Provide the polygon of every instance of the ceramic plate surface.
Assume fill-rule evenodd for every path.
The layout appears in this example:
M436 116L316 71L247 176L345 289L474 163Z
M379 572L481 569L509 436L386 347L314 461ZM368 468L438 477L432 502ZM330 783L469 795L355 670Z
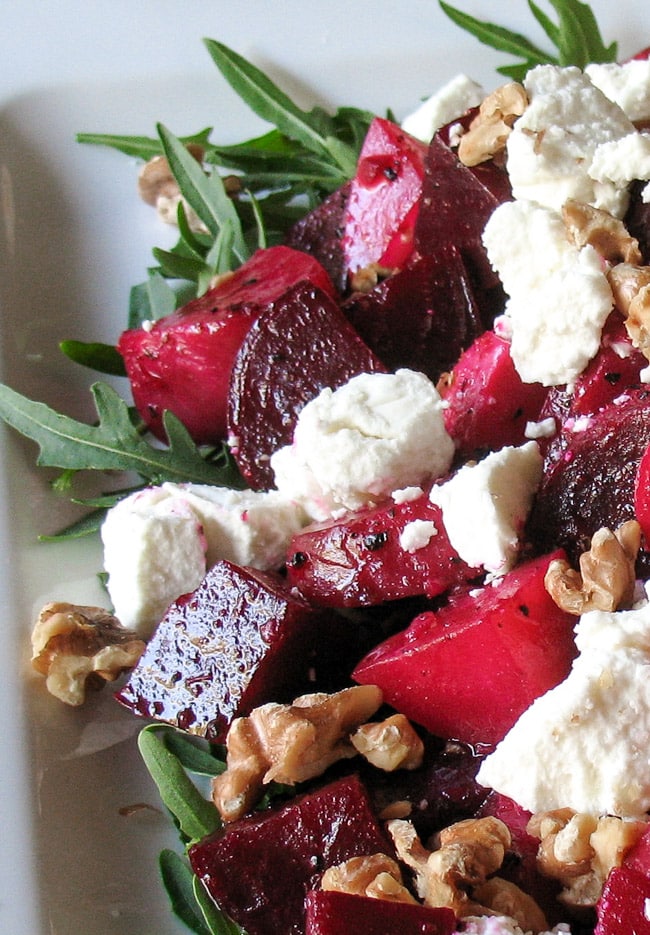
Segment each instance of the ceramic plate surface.
M493 68L505 58L482 48L448 21L433 0L321 2L290 0L225 3L220 0L114 0L110 3L26 0L4 5L2 67L0 74L0 361L3 382L76 418L93 418L88 388L93 377L65 360L57 344L66 337L114 343L125 324L129 287L145 278L153 246L171 244L173 237L135 195L136 162L119 154L75 143L76 131L154 134L157 120L181 135L214 125L214 140L232 143L264 128L222 81L202 44L202 37L218 38L254 61L303 104L354 105L401 116L461 69L490 88L499 82ZM66 500L56 498L50 490L51 474L35 467L36 447L3 429L1 456L0 539L4 661L0 690L3 749L0 757L1 861L0 931L12 935L169 935L182 931L170 914L156 872L160 847L177 844L134 747L140 723L117 706L108 690L93 697L83 709L68 709L48 696L29 666L29 634L36 611L47 601L104 602L95 574L102 568L98 543L85 540L67 545L37 542L37 534L53 532L76 515ZM649 43L643 2L593 3L607 39L618 38L624 56ZM503 0L498 4L457 0L464 10L534 35L525 0Z

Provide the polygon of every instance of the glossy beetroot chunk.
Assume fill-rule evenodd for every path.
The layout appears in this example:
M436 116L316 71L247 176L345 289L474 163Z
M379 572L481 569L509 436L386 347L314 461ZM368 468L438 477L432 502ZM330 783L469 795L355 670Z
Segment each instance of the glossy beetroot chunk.
M351 184L349 182L326 198L306 215L293 225L286 238L286 245L310 254L324 267L338 292L343 292L347 284L347 271L343 250L342 239L346 210Z
M164 439L163 412L170 409L183 423L198 444L215 444L226 437L226 411L229 380L234 358L250 326L262 309L275 300L301 279L307 280L330 296L336 293L326 272L316 260L304 253L281 246L258 251L231 276L227 277L213 289L147 328L141 327L125 331L119 339L118 349L123 357L135 404L143 420L157 437Z
M479 572L462 561L450 543L444 527L440 508L431 503L427 494L423 493L417 499L397 505L392 499L376 507L348 514L340 519L308 526L293 537L287 557L287 574L289 583L297 588L306 599L314 604L335 607L369 606L416 595L437 596L453 586L476 577ZM410 552L400 544L400 537L408 525L414 522L431 522L436 531L425 545Z
M533 700L566 678L576 652L573 637L574 617L558 609L544 587L544 576L551 559L562 554L558 552L520 565L496 584L462 594L440 610L421 613L406 631L386 640L360 662L351 675L360 683L380 686L386 702L436 735L471 743L497 744Z
M412 137L391 121L377 117L372 121L361 149L355 176L351 184L345 217L343 247L347 269L352 273L374 264L391 268L404 266L413 251L413 232L419 210L426 145Z
M257 318L244 339L233 364L228 398L228 428L233 454L241 472L251 486L260 489L272 488L274 481L268 458L279 448L291 442L297 417L301 408L325 387L337 388L359 373L385 372L386 368L364 343L343 315L338 305L325 293L304 281L287 290L280 299L267 307Z
M486 450L495 451L507 445L519 446L526 441L526 422L537 420L548 391L538 383L525 384L518 375L511 357L509 343L490 330L481 335L461 356L451 372L448 384L440 389L447 406L444 412L445 427L455 443L459 455L465 459L475 457Z
M648 907L650 899L650 879L632 868L625 866L612 869L605 883L597 908L598 921L593 935L648 935L650 931L650 922L648 914Z
M215 902L250 935L302 935L305 931L305 896L316 887L324 870L352 857L382 853L393 854L392 847L386 840L371 807L366 790L357 777L353 776L337 780L315 791L291 800L286 804L237 821L190 848L189 857L193 870L202 880Z
M288 700L305 684L314 649L327 632L327 621L287 588L281 579L223 561L213 567L197 590L180 598L171 605L126 684L117 694L118 700L138 714L167 722L213 740L223 740L233 717L248 714L257 705L273 700Z
M354 294L342 307L345 314L365 342L391 371L404 367L422 372L435 382L443 371L449 370L456 362L461 353L483 329L470 278L456 247L449 247L436 255L413 260L407 268L383 281L367 294Z
M398 932L402 935L452 935L456 930L456 918L452 909L432 908L417 904L399 903L384 899L377 899L340 892L316 890L308 893L306 900L306 935L341 935L348 932L357 935L385 935L390 932Z

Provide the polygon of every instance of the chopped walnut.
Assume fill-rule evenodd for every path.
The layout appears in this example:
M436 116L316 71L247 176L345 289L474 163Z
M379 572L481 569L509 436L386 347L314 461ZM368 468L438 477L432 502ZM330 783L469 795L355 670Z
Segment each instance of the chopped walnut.
M544 913L534 899L509 880L498 877L493 877L474 889L472 894L474 901L478 902L483 909L501 916L506 916L514 920L523 932L536 934L548 931L548 923Z
M623 222L604 210L596 208L570 198L562 207L562 215L570 240L578 247L590 245L609 263L624 263L637 265L641 263L642 257L638 241L630 235Z
M422 763L424 752L424 744L406 717L401 714L396 714L379 723L368 723L360 726L350 739L355 748L373 765L388 772L401 768L410 770L418 768Z
M617 308L626 316L626 329L633 344L650 362L650 266L635 266L628 263L619 263L608 272L608 279Z
M368 293L372 291L379 282L390 277L395 273L395 269L384 267L377 263L374 263L359 269L351 275L350 282L350 287L353 292Z
M390 821L386 826L394 842L398 858L414 871L416 891L427 906L450 908L460 917L472 914L484 914L491 910L476 899L476 893L501 866L511 841L510 833L506 825L494 816L457 822L442 830L438 836L438 847L430 852L421 842L411 822L399 820ZM526 897L521 893L521 904L526 904ZM509 897L513 903L515 898L512 892Z
M466 133L462 135L458 150L459 159L466 166L475 166L492 158L504 150L516 118L522 115L528 105L528 98L524 88L520 83L512 82L500 87L486 97L480 106L479 111Z
M400 868L396 861L385 854L378 853L373 855L354 857L342 863L329 868L324 873L321 880L321 889L329 891L335 891L393 901L413 903L417 902L413 896L404 885Z
M538 813L532 816L527 827L528 833L540 839L537 861L539 869L544 875L559 881L564 887L559 899L567 905L577 907L590 907L595 905L600 897L604 882L612 868L620 866L626 853L636 842L647 827L646 822L625 820L611 816L598 818L568 809L561 809L551 812Z
M133 632L124 628L114 616L102 608L54 602L43 606L32 632L32 666L45 677L48 691L63 702L75 706L83 704L87 687L100 687L107 681L113 681L124 671L134 666L144 651L145 643Z
M596 609L609 612L631 607L634 598L635 578L635 561L640 546L641 530L637 521L631 520L624 523L614 532L604 527L597 531L591 539L591 549L581 555L579 561L580 570L574 570L565 559L556 559L550 563L545 576L546 589L560 608L572 614L579 615L587 611Z
M357 752L349 739L349 734L375 713L382 703L382 693L375 685L351 687L332 695L319 693L301 696L290 705L271 703L255 708L248 717L234 719L227 736L227 770L213 780L212 794L214 802L225 822L235 820L245 813L256 800L264 784L274 781L291 785L316 777L338 760L355 756Z

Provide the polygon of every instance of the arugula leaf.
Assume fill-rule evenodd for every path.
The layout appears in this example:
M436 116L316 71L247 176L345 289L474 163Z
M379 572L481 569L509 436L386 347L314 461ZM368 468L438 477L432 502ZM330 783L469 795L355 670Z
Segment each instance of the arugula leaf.
M129 306L128 327L132 329L141 327L144 321L156 321L172 313L182 302L184 298L170 286L158 270L150 270L149 277L145 282L132 287L129 298Z
M46 542L56 542L87 537L93 535L99 531L106 515L107 509L103 508L94 510L80 519L70 524L62 529L57 533L51 534L40 534L38 537L39 541Z
M170 446L166 449L154 447L143 438L131 419L129 407L110 386L96 382L91 388L99 419L99 425L88 425L57 413L45 404L28 399L5 385L0 384L0 418L39 445L40 451L37 461L38 465L73 470L133 471L155 485L167 480L181 482L186 481L240 487L244 484L223 446L221 464L205 459L179 420L169 412L165 412L164 423Z
M177 757L168 749L165 739L165 728L154 724L143 729L138 736L138 748L147 768L158 788L162 801L176 819L182 834L188 841L197 841L221 827L221 819L215 806L202 796L187 774Z
M115 149L128 156L137 158L147 161L155 156L163 154L163 147L159 138L153 138L142 136L133 136L113 134L104 134L84 132L76 133L76 141L80 143L105 146ZM181 137L180 141L186 146L191 145L197 145L207 149L210 145L209 138L213 128L209 127L193 135Z
M159 854L159 866L163 883L170 899L172 911L195 935L214 935L214 930L206 927L204 914L199 906L195 893L195 883L196 877L185 859L172 850L166 849Z
M499 67L496 71L521 82L529 69L540 64L574 65L583 68L591 62L615 62L617 57L617 43L605 45L593 12L588 5L580 0L549 0L558 15L558 22L554 23L533 1L529 0L529 7L535 18L557 50L557 55L542 50L523 35L492 23L482 21L439 0L440 7L451 20L477 38L484 44L522 59L522 63Z
M211 935L246 935L245 930L225 915L214 903L207 892L202 882L195 875L194 880L194 893L197 903L200 907L210 931Z
M114 376L126 376L126 372L123 359L114 346L98 342L84 342L70 339L60 342L59 348L72 361L102 373Z

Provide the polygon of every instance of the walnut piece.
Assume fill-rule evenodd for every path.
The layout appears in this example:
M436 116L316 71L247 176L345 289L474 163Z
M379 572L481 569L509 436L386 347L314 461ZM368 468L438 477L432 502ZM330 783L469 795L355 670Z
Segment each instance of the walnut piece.
M352 292L365 293L371 292L379 282L391 277L396 271L395 269L382 266L377 263L372 263L355 271L350 278L350 287Z
M562 215L570 241L580 248L590 244L608 263L623 263L637 265L641 263L642 257L638 241L630 235L623 222L606 211L570 198L562 207Z
M461 136L458 151L459 160L468 167L477 165L494 157L503 151L516 118L522 115L528 105L528 98L524 87L516 82L510 82L498 88L484 99L479 108L479 112L471 123L467 132Z
M505 824L495 816L456 822L439 833L437 847L430 852L421 842L411 822L402 820L388 821L387 828L393 840L399 859L414 871L416 892L427 906L451 908L459 917L505 911L526 920L526 930L538 932L547 927L544 915L534 901L512 884L499 880L494 875L501 866L511 842L510 832Z
M637 520L631 520L624 523L614 532L604 527L595 533L591 541L591 548L580 556L579 562L580 570L574 570L566 560L560 559L553 560L548 567L545 578L546 589L559 607L569 613L577 615L595 609L609 612L631 607L633 601L635 584L635 561L640 546L641 530Z
M619 263L608 271L608 279L617 308L626 316L626 329L633 344L650 362L650 266L636 266L629 263Z
M560 882L564 888L558 899L567 905L577 907L592 907L597 903L610 870L621 865L625 855L648 827L644 821L630 821L610 816L598 818L568 809L533 814L527 825L528 833L540 839L537 861L541 873Z
M39 614L32 633L32 666L46 678L46 687L50 693L65 703L75 706L83 704L87 687L100 687L107 681L113 681L124 671L135 666L146 645L135 633L122 627L115 617L102 608L53 601L44 606Z
M264 785L273 781L292 785L320 775L337 760L355 756L357 752L348 736L376 712L382 702L382 691L374 685L352 687L331 695L318 693L301 696L290 705L271 703L255 708L248 717L234 719L226 737L227 755L227 770L213 780L212 798L224 821L232 821L242 816L254 804Z
M424 752L424 744L407 718L402 714L395 714L382 722L362 724L350 738L352 744L371 764L385 771L390 772L400 768L411 770L419 767L422 763Z
M401 902L416 903L417 901L404 885L400 868L396 861L384 854L378 853L373 855L355 857L327 869L321 878L321 889L329 891L336 891L356 895Z

